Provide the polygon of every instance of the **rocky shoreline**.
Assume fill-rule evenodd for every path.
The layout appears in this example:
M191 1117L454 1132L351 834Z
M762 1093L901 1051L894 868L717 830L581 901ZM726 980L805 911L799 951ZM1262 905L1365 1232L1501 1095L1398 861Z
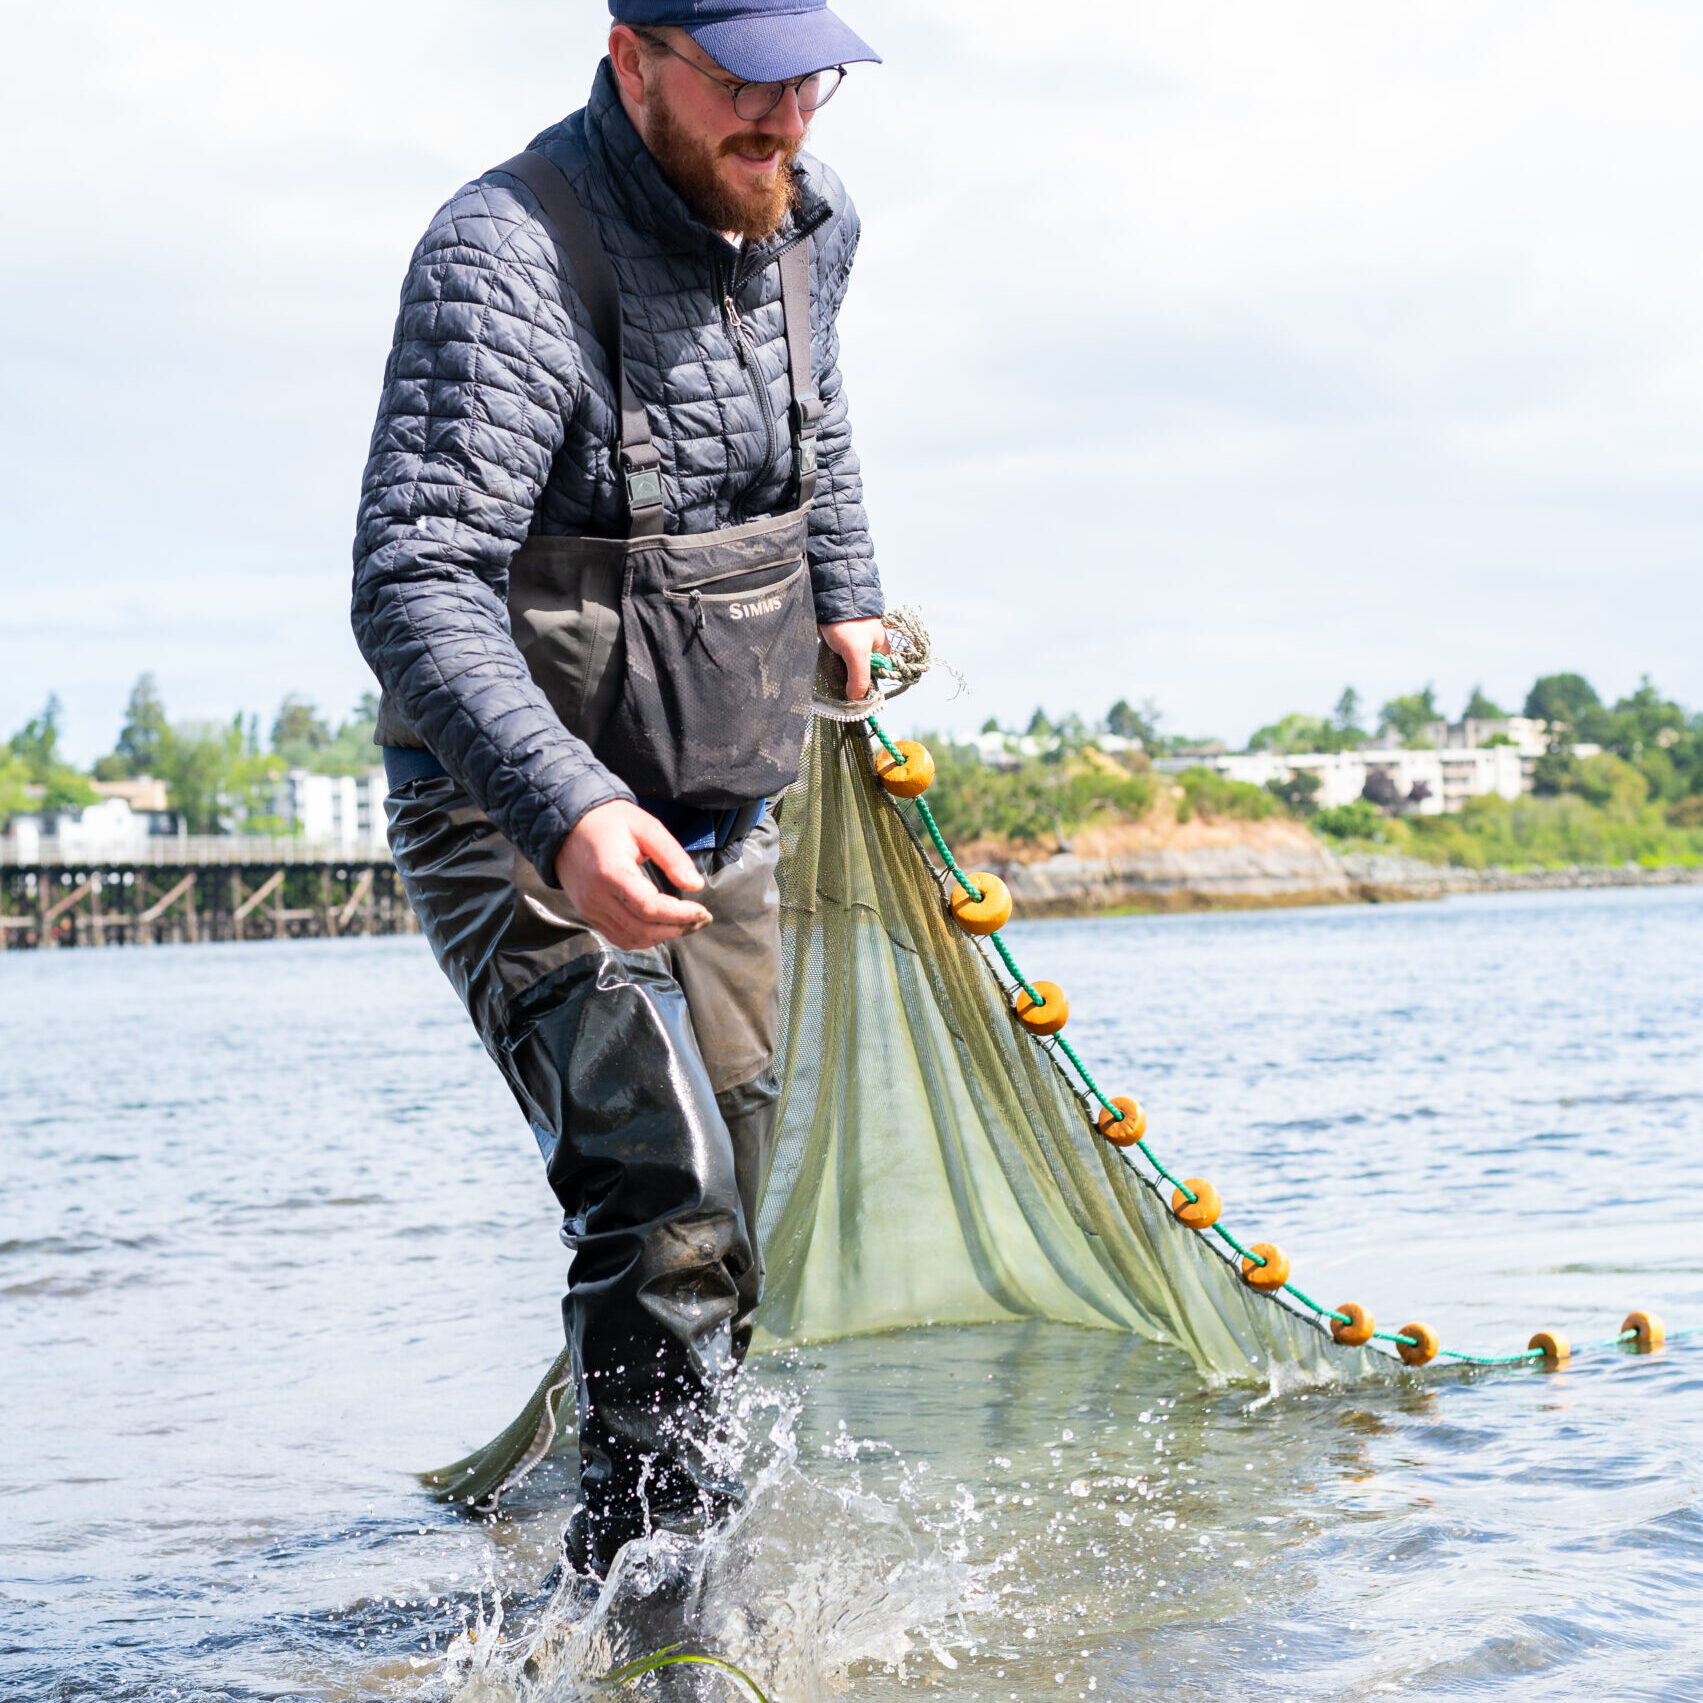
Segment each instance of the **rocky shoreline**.
M1415 901L1470 893L1658 886L1703 883L1703 868L1582 867L1550 870L1460 869L1391 854L1354 853L1338 856L1310 837L1307 844L1244 844L1159 848L1101 857L1064 852L1040 861L1006 861L984 857L977 865L1000 875L1012 892L1015 916L1032 918L1078 916L1125 911L1155 912Z

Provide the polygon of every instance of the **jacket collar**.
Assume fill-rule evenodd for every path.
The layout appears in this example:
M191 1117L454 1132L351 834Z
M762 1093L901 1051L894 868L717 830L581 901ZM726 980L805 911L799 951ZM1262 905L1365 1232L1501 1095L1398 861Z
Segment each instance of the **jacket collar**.
M659 239L667 248L692 252L728 252L728 241L697 218L670 184L630 122L621 103L608 58L600 63L585 112L585 135L589 164L600 179L615 212L628 224ZM774 236L753 247L741 271L746 274L828 218L832 208L814 186L801 158L794 168L799 184L798 203Z

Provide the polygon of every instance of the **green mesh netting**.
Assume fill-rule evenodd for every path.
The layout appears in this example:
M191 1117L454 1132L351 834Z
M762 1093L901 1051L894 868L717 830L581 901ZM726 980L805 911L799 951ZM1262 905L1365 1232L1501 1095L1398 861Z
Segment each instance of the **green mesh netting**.
M1131 1331L1181 1347L1208 1376L1262 1379L1283 1364L1313 1375L1358 1375L1373 1364L1366 1351L1337 1348L1310 1321L1247 1289L1205 1238L1178 1225L1147 1183L1098 1134L1051 1053L1018 1027L988 957L949 920L939 880L908 806L891 799L875 779L866 727L818 719L781 817L782 1015L778 1065L784 1085L779 1137L758 1225L769 1275L757 1326L759 1348L905 1327L1035 1318ZM425 1478L441 1498L484 1504L525 1475L573 1418L565 1352L545 1376L520 1416L485 1448Z

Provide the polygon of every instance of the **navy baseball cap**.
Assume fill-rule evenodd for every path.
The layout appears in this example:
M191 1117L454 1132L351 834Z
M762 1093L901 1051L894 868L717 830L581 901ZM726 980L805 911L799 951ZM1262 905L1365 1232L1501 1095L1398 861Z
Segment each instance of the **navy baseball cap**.
M684 29L704 51L735 77L752 82L780 81L851 62L880 62L880 56L827 7L824 0L609 0L612 17L623 24L659 27L674 26Z

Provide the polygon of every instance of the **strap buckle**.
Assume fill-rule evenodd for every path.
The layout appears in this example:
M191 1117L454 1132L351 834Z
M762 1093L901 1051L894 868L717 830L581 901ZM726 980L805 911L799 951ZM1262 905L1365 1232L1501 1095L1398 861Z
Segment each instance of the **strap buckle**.
M621 454L629 512L660 508L663 503L663 491L660 470L660 455L652 442L629 449L623 448Z
M795 447L795 465L800 478L817 472L818 458L817 440L824 408L819 396L796 397L792 404L792 428Z

